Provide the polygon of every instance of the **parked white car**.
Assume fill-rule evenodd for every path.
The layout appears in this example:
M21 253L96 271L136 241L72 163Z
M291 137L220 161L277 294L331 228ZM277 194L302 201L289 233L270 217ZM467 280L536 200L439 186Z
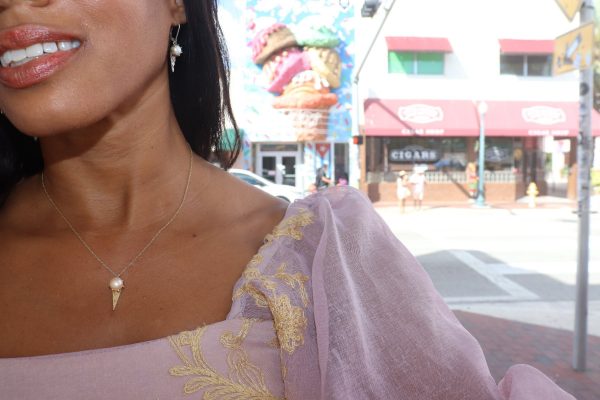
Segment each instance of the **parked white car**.
M256 187L257 187L273 196L280 198L291 203L298 199L304 198L304 194L295 187L288 185L282 185L274 183L252 172L241 169L229 169L228 172L247 183Z

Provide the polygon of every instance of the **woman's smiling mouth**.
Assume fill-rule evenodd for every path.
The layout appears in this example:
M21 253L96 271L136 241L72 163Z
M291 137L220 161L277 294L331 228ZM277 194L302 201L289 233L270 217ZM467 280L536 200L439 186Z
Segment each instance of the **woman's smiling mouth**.
M26 48L12 50L8 50L0 56L0 62L3 67L13 67L23 65L46 54L52 54L61 51L68 51L72 49L76 49L80 47L81 43L78 39L73 41L67 41L51 42L37 43Z
M60 69L81 46L81 40L65 33L58 32L42 26L21 26L0 32L0 82L8 87L16 89L25 88L44 81Z

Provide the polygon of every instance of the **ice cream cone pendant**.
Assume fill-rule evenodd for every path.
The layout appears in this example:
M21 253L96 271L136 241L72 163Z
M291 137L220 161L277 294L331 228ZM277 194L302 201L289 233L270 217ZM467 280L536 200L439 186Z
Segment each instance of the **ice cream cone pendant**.
M177 57L181 56L182 52L183 54L182 47L175 42L174 42L170 49L170 55L171 71L174 72Z
M121 295L121 291L124 286L124 283L122 279L118 277L114 277L109 283L109 286L112 292L112 302L113 306L112 307L113 311L115 310L120 296Z

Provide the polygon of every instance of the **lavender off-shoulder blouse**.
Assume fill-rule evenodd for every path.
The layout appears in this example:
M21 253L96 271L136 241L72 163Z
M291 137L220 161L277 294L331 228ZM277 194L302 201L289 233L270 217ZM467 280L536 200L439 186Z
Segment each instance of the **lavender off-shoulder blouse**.
M429 278L415 259L394 236L363 195L352 188L333 188L296 202L289 207L283 220L266 239L265 243L249 263L234 289L232 307L225 321L152 341L111 348L46 356L0 359L0 399L32 399L206 399L304 399L414 399L475 400L494 399L531 400L574 399L537 370L525 365L512 366L498 385L491 377L479 344L460 324L435 290Z

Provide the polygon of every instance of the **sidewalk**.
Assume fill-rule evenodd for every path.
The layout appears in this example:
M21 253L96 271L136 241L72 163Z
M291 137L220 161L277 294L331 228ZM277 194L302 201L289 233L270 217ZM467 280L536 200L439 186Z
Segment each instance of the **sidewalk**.
M571 208L575 209L577 205L576 201L558 197L543 196L536 199L536 208L552 209L553 208ZM475 208L473 201L447 202L440 201L436 202L428 201L424 199L422 210L442 207L459 208ZM487 206L491 208L514 209L529 208L527 197L512 201L502 201L486 203ZM379 201L373 203L374 207L398 207L398 202L392 201ZM406 212L416 211L412 205L412 201L406 201ZM600 196L594 196L592 199L592 208L596 205L600 205Z
M549 328L460 311L453 311L463 325L481 344L492 375L498 382L511 365L522 363L534 366L553 380L562 388L580 400L595 400L600 399L600 337L590 336L588 340L587 367L586 372L576 372L571 368L573 336L571 332L557 329Z
M560 197L546 196L541 196L536 199L536 208L548 209L565 208L571 208L575 210L577 206L577 201ZM442 207L457 208L474 208L474 201L448 202L433 202L429 201L425 198L423 202L423 210ZM518 209L529 208L527 196L514 201L503 201L486 203L490 208L513 209ZM591 196L591 207L592 211L600 212L600 195ZM398 207L398 202L394 201L380 201L373 203L374 207ZM406 212L418 211L413 208L412 203L409 198L406 203Z
M576 203L561 198L541 197L538 209L528 209L527 199L506 203L496 203L483 210L465 202L459 204L425 203L422 212L407 206L406 214L401 214L396 203L378 204L378 212L396 235L421 262L439 291L462 323L481 343L492 375L498 382L510 366L523 363L536 367L578 399L589 400L600 400L600 286L599 253L592 250L600 249L600 196L595 196L592 201L590 248L590 274L588 328L594 334L588 339L587 372L575 372L572 367L574 293L576 277L577 229Z

